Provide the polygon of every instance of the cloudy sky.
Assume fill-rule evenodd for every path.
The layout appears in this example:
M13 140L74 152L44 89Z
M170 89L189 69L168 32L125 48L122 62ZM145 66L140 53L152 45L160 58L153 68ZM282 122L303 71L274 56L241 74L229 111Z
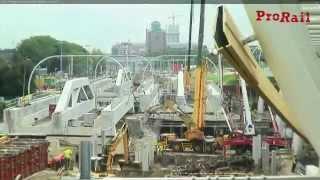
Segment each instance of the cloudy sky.
M172 21L169 17L175 14L177 22L180 26L180 36L181 42L187 42L190 5L180 4L160 4L162 5L151 4L145 5L141 4L119 5L114 4L94 5L96 4L88 5L83 4L79 5L38 5L0 5L0 49L13 48L22 40L31 36L40 35L49 35L57 39L75 42L90 48L98 48L106 52L110 52L111 46L115 43L123 41L138 42L145 42L145 30L149 27L151 22L155 20L159 20L163 29ZM234 5L227 5L237 24L244 35L250 35L252 32L249 25L249 21L246 15L243 5ZM213 47L213 33L214 21L216 14L216 5L209 3L206 7L206 12L204 42L209 47ZM193 33L193 42L197 42L198 30L199 14L200 5L195 5Z

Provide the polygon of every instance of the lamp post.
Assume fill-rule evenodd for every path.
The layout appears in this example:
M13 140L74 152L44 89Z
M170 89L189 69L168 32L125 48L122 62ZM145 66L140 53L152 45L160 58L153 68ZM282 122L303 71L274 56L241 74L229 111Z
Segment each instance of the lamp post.
M60 41L60 70L63 75L63 63L62 60L63 62L62 55L62 49L63 41Z
M23 72L24 70L23 75L23 94L22 92L23 96L24 98L25 93L25 89L26 75L26 62L30 61L30 58L24 58L23 65Z
M89 56L87 56L86 63L86 71L88 78L89 76ZM87 47L88 54L90 54L90 49L89 51L90 45L85 45L86 49Z

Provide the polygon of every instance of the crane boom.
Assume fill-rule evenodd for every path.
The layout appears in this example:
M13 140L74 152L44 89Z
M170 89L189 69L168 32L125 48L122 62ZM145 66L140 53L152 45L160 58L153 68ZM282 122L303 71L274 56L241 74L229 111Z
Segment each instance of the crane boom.
M244 107L243 111L244 117L244 121L245 125L244 134L247 135L253 135L255 134L255 130L254 125L252 122L251 115L250 107L248 97L246 86L245 80L244 79L240 77L240 84L242 92L243 103Z

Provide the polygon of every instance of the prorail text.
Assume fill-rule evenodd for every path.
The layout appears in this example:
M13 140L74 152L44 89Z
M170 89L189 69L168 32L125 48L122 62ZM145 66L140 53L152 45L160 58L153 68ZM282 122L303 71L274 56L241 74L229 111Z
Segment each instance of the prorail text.
M299 14L293 14L289 12L269 12L261 10L257 11L256 12L256 20L259 21L279 22L282 23L310 23L310 13L308 12L302 12Z

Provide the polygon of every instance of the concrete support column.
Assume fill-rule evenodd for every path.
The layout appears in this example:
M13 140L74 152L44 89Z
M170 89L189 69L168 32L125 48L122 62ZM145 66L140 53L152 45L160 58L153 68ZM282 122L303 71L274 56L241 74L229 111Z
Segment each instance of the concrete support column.
M91 157L92 151L91 153L92 145L90 141L82 141L80 144L80 179L83 180L87 180L91 178Z
M256 121L261 121L262 119L263 114L264 110L264 101L262 97L260 95L258 99L257 110L257 116Z
M105 151L105 132L102 128L101 133L101 149L103 155Z
M277 155L276 151L273 150L271 154L271 175L277 175L277 164L278 162Z
M252 143L252 154L255 166L255 167L260 168L261 166L261 144L262 140L261 139L261 135L259 134L260 135L253 136Z
M301 137L298 134L294 133L293 135L292 144L292 148L293 154L299 156L302 152L303 145L303 141Z
M265 143L263 143L262 146L262 169L264 174L268 175L270 172L270 157L269 148L269 144Z

